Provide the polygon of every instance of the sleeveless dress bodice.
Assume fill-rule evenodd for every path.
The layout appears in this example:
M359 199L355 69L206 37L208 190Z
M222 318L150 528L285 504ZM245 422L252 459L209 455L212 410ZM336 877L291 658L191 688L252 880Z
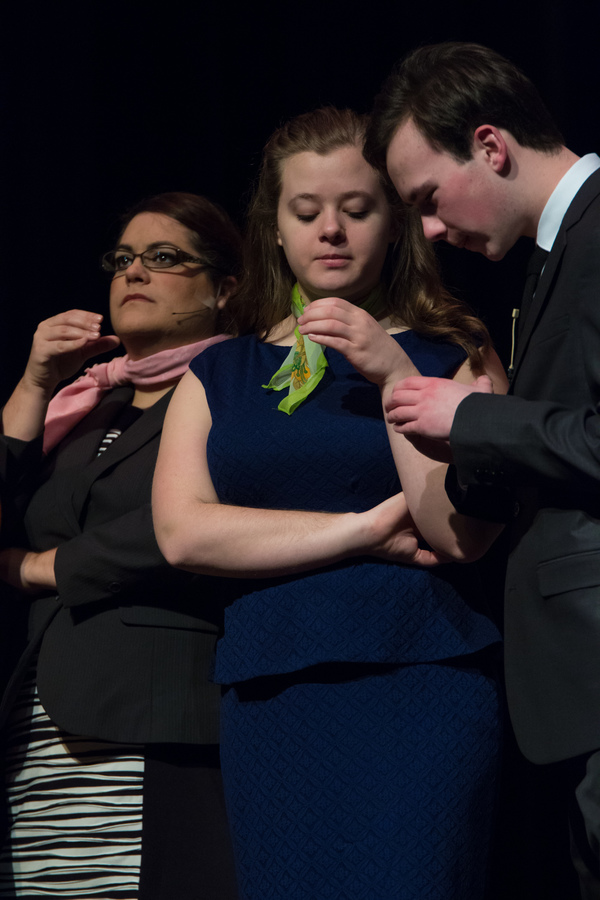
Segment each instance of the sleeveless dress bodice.
M222 503L249 507L345 513L365 511L401 490L383 418L379 389L362 377L340 353L327 349L328 368L320 385L290 416L276 409L282 394L263 388L288 353L289 348L263 343L250 335L204 351L190 366L204 384L213 422L208 442L208 463L215 488ZM224 633L218 645L215 679L226 684L261 676L286 673L329 661L403 663L449 658L473 653L500 639L498 633L481 606L481 591L467 567L451 566L423 569L395 564L363 556L309 572L281 578L230 581ZM394 336L423 375L451 376L466 356L459 347L405 331Z

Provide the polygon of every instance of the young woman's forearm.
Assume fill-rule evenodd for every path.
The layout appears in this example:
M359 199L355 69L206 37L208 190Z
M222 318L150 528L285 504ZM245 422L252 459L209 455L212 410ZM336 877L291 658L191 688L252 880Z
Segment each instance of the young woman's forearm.
M365 540L361 535L359 517L354 514L336 514L258 509L229 506L218 503L202 503L192 500L177 505L176 514L170 515L155 495L154 506L155 532L160 549L170 564L191 572L242 578L279 576L321 567L337 562L356 552Z
M392 425L386 423L389 441L409 510L421 535L431 547L457 561L471 561L480 557L488 548L502 530L502 526L461 515L455 509L448 498L445 488L447 465L430 458L402 434L395 431ZM397 380L399 373L394 373L380 385L385 416L385 403ZM466 365L456 378L463 380L474 377ZM505 389L502 372L493 374L498 378L500 390Z
M502 530L501 526L460 515L451 504L445 490L446 465L429 459L419 452L404 436L396 432L388 425L388 434L392 451L410 513L421 536L434 550L447 556L453 561L466 562L479 558L488 548Z

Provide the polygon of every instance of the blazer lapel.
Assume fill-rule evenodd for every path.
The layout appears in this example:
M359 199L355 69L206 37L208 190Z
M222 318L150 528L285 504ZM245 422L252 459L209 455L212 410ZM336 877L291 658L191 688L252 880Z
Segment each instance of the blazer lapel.
M133 388L128 385L116 388L104 395L97 406L77 424L49 454L42 468L42 481L46 481L55 473L59 474L63 470L68 470L69 476L67 483L59 482L67 488L57 501L62 516L68 523L69 530L73 535L80 532L79 516L82 508L79 501L81 484L88 482L90 471L97 456L98 448L111 423L119 413L121 409L129 403L133 395Z
M534 296L529 309L519 331L514 367L514 374L511 384L511 393L514 386L518 370L524 357L532 335L548 300L557 270L568 242L568 232L571 227L578 222L592 201L594 201L600 192L600 170L596 170L586 181L573 199L564 217L541 276Z
M539 280L535 293L519 330L514 365L514 375L511 383L512 387L522 360L524 356L532 334L543 310L558 266L566 245L566 233L561 226Z
M115 389L104 395L97 406L73 428L49 455L48 462L52 468L66 468L74 466L88 466L96 457L100 443L111 423L119 413L122 408L130 402L134 392L130 386L124 386Z
M94 469L98 473L94 475L94 479L108 468L117 464L122 460L133 453L153 438L162 430L165 414L173 392L172 390L157 401L154 405L145 410L141 416L112 444L107 448L95 462Z
M144 411L141 417L137 420L104 451L100 457L95 456L82 473L73 495L73 505L76 515L79 516L93 483L108 469L118 464L124 459L137 451L156 436L162 429L165 413L172 395L172 389L151 407ZM110 424L108 421L98 438L96 445L96 451Z

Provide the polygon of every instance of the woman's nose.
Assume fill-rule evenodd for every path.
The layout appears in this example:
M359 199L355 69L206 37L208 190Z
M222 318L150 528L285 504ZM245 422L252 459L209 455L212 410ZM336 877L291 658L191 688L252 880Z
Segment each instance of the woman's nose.
M136 256L130 266L125 270L125 274L127 281L148 283L150 279L150 272L143 264L140 256Z
M335 212L331 212L323 217L322 223L321 240L337 244L345 240L345 230L340 217Z

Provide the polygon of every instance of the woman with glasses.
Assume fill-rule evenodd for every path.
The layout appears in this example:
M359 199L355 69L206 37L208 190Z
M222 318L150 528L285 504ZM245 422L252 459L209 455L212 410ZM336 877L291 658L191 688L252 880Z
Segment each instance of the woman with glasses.
M25 373L2 413L8 482L20 475L20 520L5 537L0 557L0 576L31 601L30 642L3 700L8 717L5 744L9 829L0 861L0 896L50 896L58 898L198 898L221 900L235 897L218 761L218 688L207 681L219 616L219 604L207 579L178 572L167 565L155 541L150 512L150 487L164 416L174 388L194 356L227 337L226 305L240 270L240 235L226 214L204 197L174 192L143 201L126 216L116 248L103 257L103 267L111 274L110 313L115 335L101 336L102 315L74 308L39 324ZM58 383L73 376L89 358L122 343L125 354L93 367L51 399Z
M404 437L386 428L382 407L399 377L419 373L469 381L487 370L501 391L506 382L483 325L443 291L418 219L405 212L361 154L366 120L347 110L323 109L288 122L269 139L249 217L247 274L239 298L239 337L197 358L177 389L166 419L155 476L153 499L157 539L167 558L184 569L219 576L231 596L216 654L215 679L224 685L221 746L224 782L241 895L247 900L354 898L364 900L482 900L496 788L499 742L498 696L492 661L499 634L487 616L469 567L436 563L474 559L486 550L499 529L455 514L444 491L445 467L422 456Z

